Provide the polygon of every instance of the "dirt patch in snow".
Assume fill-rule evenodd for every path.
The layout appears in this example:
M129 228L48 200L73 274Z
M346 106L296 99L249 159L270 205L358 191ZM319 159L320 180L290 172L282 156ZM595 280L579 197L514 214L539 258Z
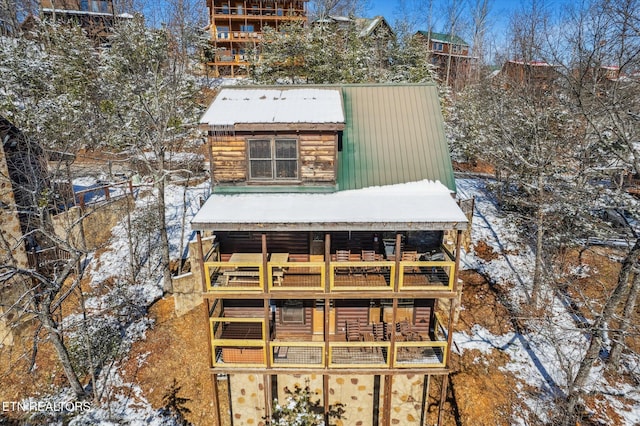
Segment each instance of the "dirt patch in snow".
M485 353L475 350L465 350L461 356L454 345L451 362L452 372L450 376L449 394L446 405L445 425L510 425L510 414L521 408L517 391L523 384L511 373L501 369L509 360L509 355L498 349ZM499 293L479 274L473 271L461 271L460 278L464 280L463 305L456 331L469 333L473 325L480 325L494 334L499 335L514 331L508 310L499 302Z
M470 162L459 162L453 161L452 164L454 171L466 172L477 173L494 174L495 170L494 166L488 163L479 160L475 160Z
M500 253L496 253L491 246L490 246L483 240L474 243L474 251L477 256L485 261L489 262L498 258Z
M150 309L149 315L155 322L154 327L146 333L146 339L135 343L130 353L129 361L125 366L123 376L139 385L148 401L157 409L163 406L163 399L175 378L181 389L177 396L189 399L185 406L192 412L185 417L195 425L211 426L215 425L214 419L212 379L209 365L208 338L206 325L207 319L204 303L180 317L175 317L173 297L166 297L156 302ZM142 364L137 361L144 358Z

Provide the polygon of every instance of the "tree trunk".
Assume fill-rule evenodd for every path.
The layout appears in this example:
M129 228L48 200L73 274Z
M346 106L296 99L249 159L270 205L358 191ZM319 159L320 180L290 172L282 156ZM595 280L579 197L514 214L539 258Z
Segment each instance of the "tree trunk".
M616 371L619 366L619 362L624 346L624 338L632 322L637 303L637 299L640 292L640 274L636 273L632 282L624 308L620 326L615 332L612 332L612 347L609 355L608 366Z
M542 205L539 205L536 213L536 248L533 279L531 296L531 300L534 308L537 308L542 284L543 254L544 240L544 214Z
M602 346L604 331L607 324L612 317L626 290L631 272L637 263L640 252L640 239L638 239L633 247L624 259L616 287L610 296L606 301L601 314L595 320L591 328L591 337L588 348L584 357L579 366L578 371L574 379L569 385L567 395L567 406L566 417L562 424L565 426L574 425L576 422L576 407L582 394L583 389L586 383L593 365L599 355Z
M73 369L70 357L66 347L63 342L59 333L60 332L51 315L50 308L50 302L43 304L41 311L38 313L38 317L49 333L49 336L58 356L68 381L75 394L78 398L82 398L87 394L79 380L77 375Z
M158 218L160 235L162 270L163 268L163 288L164 292L171 293L173 292L170 264L170 258L168 237L167 232L166 220L165 191L165 179L163 175L157 182L158 194L158 200L157 204L158 212ZM160 170L164 170L163 166Z

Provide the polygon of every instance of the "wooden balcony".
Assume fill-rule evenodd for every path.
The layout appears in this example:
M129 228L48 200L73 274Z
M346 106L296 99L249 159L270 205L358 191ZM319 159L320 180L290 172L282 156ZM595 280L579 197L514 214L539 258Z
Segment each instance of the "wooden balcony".
M213 18L217 20L223 19L228 20L259 20L263 19L280 20L297 20L306 19L306 11L295 7L291 8L255 7L248 6L241 9L236 8L218 7L214 7L212 11Z
M331 334L328 344L321 340L319 335L285 336L271 340L266 339L267 327L266 322L259 318L210 318L210 333L213 357L212 367L237 368L263 368L269 365L274 368L349 369L410 369L441 368L446 367L447 342L434 333L425 334L397 332L377 335L375 324L365 326L360 338L350 340L346 334ZM278 335L276 326L270 333L270 337ZM325 358L325 347L328 347L328 356Z
M218 42L224 42L226 41L231 42L243 42L260 41L262 38L262 34L258 32L244 32L235 31L231 32L217 32L214 39Z
M274 253L269 255L269 260L264 268L261 253L236 253L224 256L227 261L205 262L206 289L209 294L218 295L233 293L256 293L260 292L274 294L288 292L309 292L321 294L360 291L382 292L453 291L454 283L455 262L446 251L439 256L440 260L383 260L381 255L372 261L358 260L338 261L334 254L329 262L325 262L323 256L293 255L286 253Z
M246 65L250 64L246 55L235 54L237 55L215 55L214 62L208 63L211 65L217 65L222 66L229 65L233 65L237 66L242 65Z

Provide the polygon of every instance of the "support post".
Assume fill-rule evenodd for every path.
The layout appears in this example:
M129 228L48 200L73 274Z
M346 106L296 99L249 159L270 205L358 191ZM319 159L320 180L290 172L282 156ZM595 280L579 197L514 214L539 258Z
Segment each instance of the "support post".
M441 393L438 412L438 419L437 426L442 426L444 423L444 404L446 400L447 393L448 379L448 375L442 375L442 380Z
M462 291L463 286L458 284L459 276L460 259L461 255L461 249L462 231L458 229L457 234L456 244L455 259L455 268L453 280L453 288L456 293L456 297L452 304L456 305L454 312L453 321L453 325L457 324L459 317L461 303Z

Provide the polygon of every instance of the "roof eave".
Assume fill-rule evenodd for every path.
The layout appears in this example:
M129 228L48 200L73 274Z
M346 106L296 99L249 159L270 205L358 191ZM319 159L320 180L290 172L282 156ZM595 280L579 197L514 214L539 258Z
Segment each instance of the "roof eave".
M277 223L229 223L195 222L191 223L192 229L203 231L250 231L259 232L274 231L278 232L289 231L316 231L314 232L343 230L360 231L432 231L455 230L467 230L467 221L463 222L340 222L290 223L283 222Z
M222 128L227 131L243 132L266 131L272 131L276 132L287 131L342 131L345 127L345 123L238 123L230 125L218 125L206 123L200 123L199 128L204 131L216 131Z

